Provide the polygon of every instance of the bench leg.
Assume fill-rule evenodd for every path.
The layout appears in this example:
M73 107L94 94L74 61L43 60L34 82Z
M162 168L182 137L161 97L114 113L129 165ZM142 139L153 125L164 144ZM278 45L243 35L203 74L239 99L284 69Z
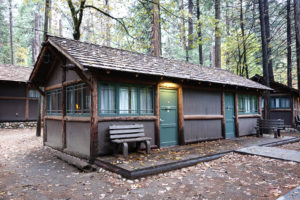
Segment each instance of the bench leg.
M145 141L146 149L146 153L149 154L150 154L150 141Z
M256 132L256 136L259 137L260 137L260 129L257 129Z
M116 143L113 143L113 148L114 154L115 156L118 152L118 148L120 146Z
M281 137L280 130L279 128L277 131L278 138L279 137Z
M277 135L277 130L273 130L274 134L274 138L275 138L279 137Z
M123 156L126 157L128 156L128 143L124 142L126 143L123 143Z
M140 149L140 145L141 143L140 142L136 142L136 151L137 153Z

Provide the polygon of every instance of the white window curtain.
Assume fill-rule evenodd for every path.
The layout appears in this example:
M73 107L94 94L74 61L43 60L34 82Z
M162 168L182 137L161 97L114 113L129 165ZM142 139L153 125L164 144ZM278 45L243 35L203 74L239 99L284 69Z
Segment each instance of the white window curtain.
M112 114L116 112L115 101L115 87L110 85L103 85L101 86L100 103L100 112L103 114Z
M120 107L120 114L136 114L137 112L137 88L133 87L120 87L120 93L119 97Z
M140 95L141 114L153 113L153 92L151 88L141 88L140 93L141 97Z
M277 98L275 100L275 108L280 108L280 100L281 99Z

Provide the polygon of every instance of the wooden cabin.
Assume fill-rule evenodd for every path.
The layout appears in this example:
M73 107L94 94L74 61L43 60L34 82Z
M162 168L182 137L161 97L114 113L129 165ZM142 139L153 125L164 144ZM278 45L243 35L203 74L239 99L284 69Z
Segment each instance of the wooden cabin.
M30 75L33 68L27 67L23 67L11 65L0 64L0 122L16 122L35 121L37 120L38 106L38 101L39 93L35 89L30 87L27 83Z
M294 127L295 123L295 116L300 114L300 104L299 91L286 85L280 83L275 81L271 81L270 86L273 90L270 94L271 99L270 100L270 118L273 119L283 119L285 123L286 127ZM252 80L262 84L264 83L263 77L257 74L250 79ZM262 107L263 105L263 99L262 97Z
M152 138L151 147L156 148L193 143L201 141L238 137L252 134L257 118L261 118L260 100L262 93L270 88L221 69L204 67L199 65L112 48L53 36L49 36L44 43L30 78L30 82L37 87L45 87L44 118L44 141L46 145L73 155L92 159L99 155L110 154L112 150L112 146L108 137L108 126L113 125L144 124L146 136Z

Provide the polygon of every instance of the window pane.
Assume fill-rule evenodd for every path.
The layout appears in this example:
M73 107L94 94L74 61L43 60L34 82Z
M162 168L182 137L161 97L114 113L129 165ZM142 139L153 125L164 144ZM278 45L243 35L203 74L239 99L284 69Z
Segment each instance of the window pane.
M120 86L120 100L119 98L120 104L120 114L137 114L137 88L131 87L126 87L122 86L121 88Z
M39 96L39 92L36 90L30 89L29 92L29 94L28 94L30 98L38 98Z
M74 103L72 97L72 90L71 88L67 88L66 91L66 105L67 103L66 108L66 113L68 114L73 113Z
M57 112L55 113L62 113L62 91L61 90L57 90Z
M103 84L102 86L101 84L100 99L100 113L103 114L112 114L116 113L116 109L115 92L115 86L107 84Z
M51 113L51 93L48 92L46 95L46 111L47 113Z
M153 112L153 89L152 87L150 88L141 88L140 91L140 104L141 114L152 114Z
M57 100L56 95L57 95L55 91L51 93L51 109L53 113L56 113L57 111L57 106L56 106L57 104Z
M82 85L77 85L75 88L74 95L75 93L75 113L81 113L82 111Z
M83 89L83 113L90 113L91 103L91 97L90 92L88 88L89 87L84 86Z
M281 99L277 98L275 100L275 108L280 108L280 100Z

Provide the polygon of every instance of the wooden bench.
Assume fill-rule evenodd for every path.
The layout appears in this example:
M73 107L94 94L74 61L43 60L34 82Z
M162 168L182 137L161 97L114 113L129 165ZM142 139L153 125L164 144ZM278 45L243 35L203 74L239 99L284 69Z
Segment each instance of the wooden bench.
M300 124L300 115L296 115L295 118L295 124L297 128Z
M263 135L263 131L268 130L266 131L270 130L274 132L274 136L276 139L279 135L280 138L280 131L285 129L284 122L284 120L280 119L258 119L257 122L256 130L257 132L257 137L259 137Z
M128 143L135 142L136 144L137 150L139 150L141 142L142 143L144 143L146 147L146 153L149 154L150 152L150 142L151 138L149 137L145 137L144 128L143 124L135 124L131 125L115 125L109 126L109 136L111 140L111 141L114 145L114 153L116 154L118 150L119 146L119 144L122 144L123 156L126 157L128 156Z

